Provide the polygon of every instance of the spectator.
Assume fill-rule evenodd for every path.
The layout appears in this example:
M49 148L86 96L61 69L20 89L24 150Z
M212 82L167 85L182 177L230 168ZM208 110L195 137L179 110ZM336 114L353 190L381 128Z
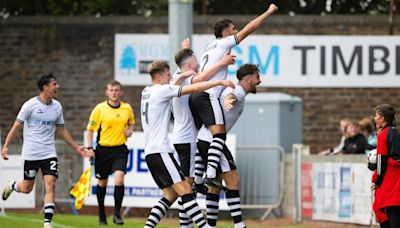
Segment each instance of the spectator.
M344 145L340 154L365 154L365 149L370 149L368 150L374 149L374 146L369 145L365 137L360 132L358 122L354 121L350 121L350 122L346 129L346 138L344 144Z
M350 119L349 118L345 118L340 120L340 129L342 136L339 144L336 146L326 150L319 152L319 155L331 155L339 153L342 149L344 145L344 142L346 138L345 133L346 135L346 129L349 123L350 123Z
M364 117L363 119L359 121L359 125L360 133L364 135L365 139L366 138L369 145L376 147L377 143L377 137L375 131L374 123L372 119L369 117ZM370 150L368 149L366 149L365 153L367 154Z

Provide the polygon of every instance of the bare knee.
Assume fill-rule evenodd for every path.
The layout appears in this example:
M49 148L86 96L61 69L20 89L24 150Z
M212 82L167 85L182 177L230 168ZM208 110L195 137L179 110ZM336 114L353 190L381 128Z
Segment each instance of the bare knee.
M115 176L114 181L115 185L119 186L124 185L124 179L125 173L122 171L118 170L114 172L114 178ZM107 183L104 184L107 185Z
M208 127L212 134L213 135L218 134L222 134L226 133L225 126L223 125L212 125Z
M54 190L55 188L55 182L47 182L46 184L45 182L46 190Z
M227 188L232 190L236 190L239 189L239 174L238 176L237 172L227 172L223 177L224 180Z
M18 190L22 193L28 194L29 193L33 190L33 185L24 184L20 184L22 185L18 186Z
M168 189L163 189L163 194L164 198L166 198L169 202L173 203L178 198L178 194L171 188L166 188Z
M55 193L55 182L53 183L46 183L46 195L54 195Z
M230 186L233 188L238 189L239 187L239 177L238 175L234 175L232 178Z
M98 185L103 188L105 188L107 185L108 179L98 179Z
M220 194L220 190L217 188L212 186L208 186L208 193L219 195Z

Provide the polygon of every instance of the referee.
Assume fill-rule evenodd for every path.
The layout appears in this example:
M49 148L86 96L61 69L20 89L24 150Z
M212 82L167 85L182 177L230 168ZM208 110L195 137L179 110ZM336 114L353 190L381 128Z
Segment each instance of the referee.
M91 114L87 128L87 149L92 150L93 132L97 130L97 145L95 149L95 175L98 181L96 192L98 202L99 222L100 225L107 225L104 203L106 193L107 181L110 174L114 173L115 182L114 197L115 206L114 210L113 223L122 225L123 221L120 215L120 211L124 195L124 178L126 171L127 160L129 152L125 143L128 137L132 135L134 124L134 115L131 106L127 103L122 102L120 99L123 94L122 85L117 81L113 80L107 83L105 92L108 99L96 105Z

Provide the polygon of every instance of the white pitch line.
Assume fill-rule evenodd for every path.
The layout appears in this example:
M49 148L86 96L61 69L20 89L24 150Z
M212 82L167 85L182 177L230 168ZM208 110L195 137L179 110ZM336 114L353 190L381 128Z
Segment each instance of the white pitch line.
M0 216L1 217L5 217L9 219L23 221L35 222L39 223L43 223L43 220L39 219L33 219L20 217L8 215L7 214L5 215ZM54 226L52 227L69 228L73 228L75 227L67 226L53 222L50 223Z

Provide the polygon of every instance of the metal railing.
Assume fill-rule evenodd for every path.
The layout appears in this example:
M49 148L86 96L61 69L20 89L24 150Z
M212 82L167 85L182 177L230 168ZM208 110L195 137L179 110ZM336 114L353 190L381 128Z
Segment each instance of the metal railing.
M240 178L241 203L242 203L241 207L249 209L264 209L266 210L260 219L263 220L275 209L279 208L283 200L284 167L284 150L281 146L275 145L247 145L245 146L237 146L236 161Z

